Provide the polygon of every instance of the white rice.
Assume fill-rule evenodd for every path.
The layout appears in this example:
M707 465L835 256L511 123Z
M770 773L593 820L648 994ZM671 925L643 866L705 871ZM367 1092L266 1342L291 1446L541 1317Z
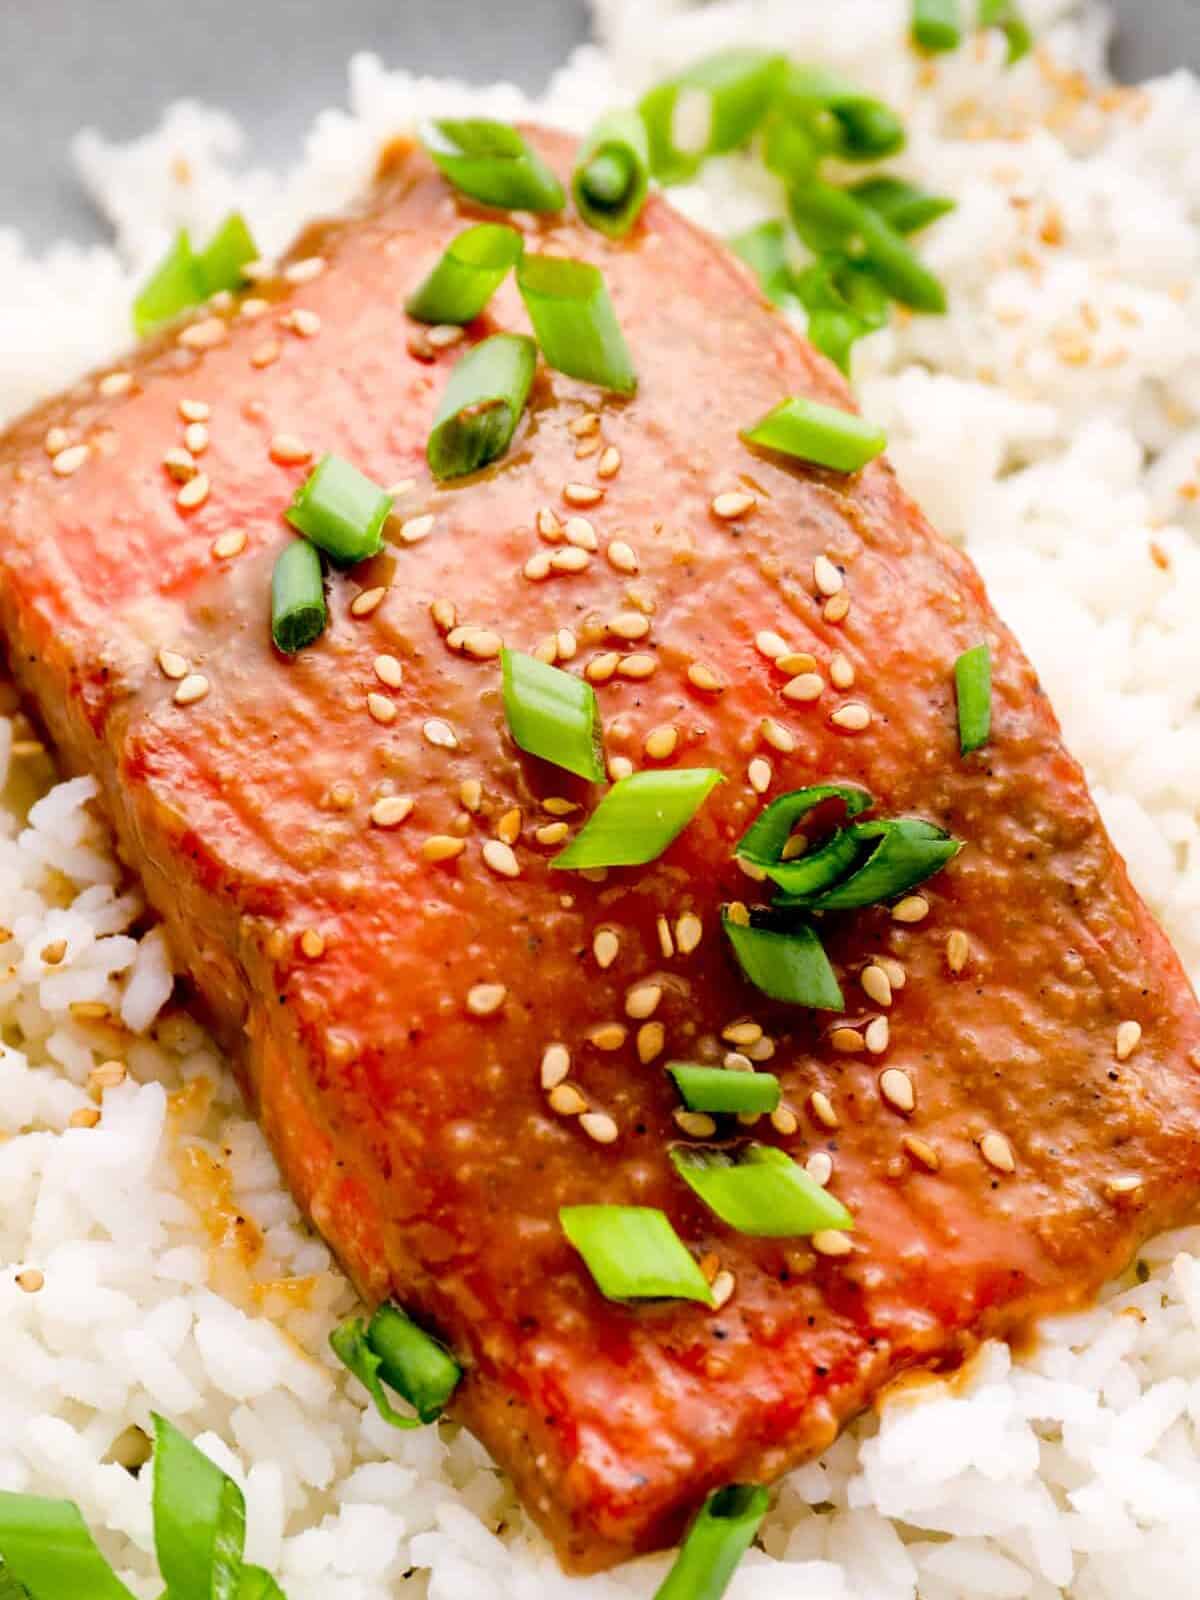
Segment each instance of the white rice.
M1025 0L1049 56L1003 72L997 39L943 64L925 88L902 42L908 0L847 0L833 12L829 0L741 0L696 12L665 0L595 0L601 47L581 50L536 104L504 85L486 90L416 79L361 56L350 67L350 110L325 113L289 174L244 171L239 130L223 113L180 104L151 136L121 148L82 134L78 168L117 231L114 249L29 255L15 233L0 233L0 415L12 413L123 347L132 287L180 222L206 229L236 202L268 249L282 246L304 217L337 207L367 179L380 140L435 108L539 116L575 129L667 68L734 39L777 44L842 67L904 110L912 136L901 170L960 202L922 245L950 289L950 315L895 324L858 348L856 376L866 410L887 424L900 473L944 532L966 543L1040 670L1132 872L1194 971L1200 966L1199 550L1200 366L1200 88L1178 72L1116 108L1074 94L1068 68L1103 77L1105 16L1071 0ZM33 805L8 718L0 717L0 783L13 767L0 816L0 918L13 934L0 951L0 1285L0 1487L74 1498L134 1591L155 1596L147 1481L110 1460L112 1443L157 1407L169 1413L247 1488L250 1557L276 1571L290 1599L608 1600L652 1594L670 1558L655 1558L589 1581L565 1580L480 1447L452 1426L396 1434L376 1419L334 1368L324 1337L353 1299L322 1245L304 1228L215 1051L192 1022L168 1011L166 953L88 808L89 779L59 785ZM1115 1286L1099 1310L1048 1327L1036 1355L1015 1366L1003 1346L987 1349L965 1383L890 1403L789 1479L729 1594L736 1600L1186 1600L1200 1570L1200 1228L1150 1245L1148 1282ZM203 1151L266 1238L256 1281L311 1275L308 1303L288 1310L282 1291L259 1290L202 1228L177 1164L186 1144ZM776 210L779 196L753 166L729 159L678 198L694 217L725 233ZM99 1127L71 1128L90 1068L115 1056L128 1063L130 1081L106 1093ZM72 1016L78 1002L105 1001L133 1034ZM28 1295L14 1281L26 1265L45 1273L44 1289ZM50 965L41 952L60 939L67 953Z

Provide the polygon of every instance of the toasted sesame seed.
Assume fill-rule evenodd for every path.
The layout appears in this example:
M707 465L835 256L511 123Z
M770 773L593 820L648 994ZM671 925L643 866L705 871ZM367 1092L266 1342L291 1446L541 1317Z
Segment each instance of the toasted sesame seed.
M189 673L179 683L173 697L175 704L185 706L198 702L207 696L211 688L209 680L205 675L197 673Z
M207 500L210 490L210 480L205 472L197 472L195 476L183 484L176 496L176 505L183 510L190 510L198 508Z
M382 828L390 828L400 825L414 810L414 800L408 796L389 795L376 800L370 810L370 821L376 826Z
M619 953L620 943L618 935L612 929L600 928L594 935L592 945L594 957L601 969L606 969L611 966Z
M308 928L302 931L299 940L299 947L303 955L310 959L318 959L324 954L326 947L325 937L317 930L313 928Z
M711 1285L713 1305L714 1309L720 1309L729 1301L735 1291L736 1281L734 1274L726 1268L716 1274Z
M809 1097L808 1104L811 1116L822 1126L831 1130L839 1127L840 1119L829 1096L822 1090L813 1090Z
M821 696L825 687L824 679L818 674L806 671L790 679L782 688L781 692L784 698L790 701L800 703L813 702Z
M427 513L400 521L399 529L400 538L405 543L411 545L423 541L433 529L435 519L432 514Z
M636 574L639 570L639 561L636 553L632 546L623 540L614 540L606 546L606 557L615 570L628 574Z
M210 420L211 408L207 402L192 398L182 398L178 404L178 411L182 420L187 423L202 423Z
M662 725L652 730L645 738L643 748L647 757L656 760L667 760L674 754L678 743L678 730L672 725Z
M545 541L555 543L561 541L563 534L563 526L555 513L550 507L543 507L536 513L535 523L538 533Z
M578 642L575 634L571 629L564 627L558 630L556 636L557 653L560 660L572 660L578 652Z
M440 597L432 602L430 608L431 617L436 627L443 633L447 633L454 628L457 620L455 605L450 601Z
M679 952L684 955L692 953L700 944L703 934L703 925L699 916L692 912L688 912L679 917L675 925L675 939Z
M776 1045L772 1039L765 1037L744 1047L746 1055L755 1062L764 1062L771 1059L776 1051Z
M645 1020L652 1016L661 1000L663 992L662 986L654 983L636 985L627 992L625 1002L625 1011L627 1016L635 1020Z
M399 688L403 681L403 667L400 661L394 656L390 654L381 654L375 657L373 664L373 670L380 681L390 688Z
M186 677L189 669L188 661L184 656L163 646L158 652L157 661L161 672L169 679L177 681Z
M829 598L825 603L822 609L822 614L825 621L832 624L837 624L844 620L850 609L850 598L848 590L843 588L839 593Z
M865 967L860 975L860 981L863 989L869 998L879 1005L889 1008L893 999L891 983L886 971L878 964L872 963Z
M901 1146L914 1162L932 1173L938 1171L941 1165L941 1159L936 1149L927 1140L907 1132L902 1135L900 1140Z
M312 450L295 435L281 432L272 438L269 451L271 459L278 464L285 465L299 464L307 461L311 458Z
M284 268L283 275L287 281L293 284L309 283L323 272L326 264L324 258L318 255L299 259Z
M781 861L793 860L805 854L808 848L808 837L802 832L795 832L786 839L781 850Z
M613 1022L596 1025L588 1031L587 1038L592 1045L605 1052L613 1052L620 1049L626 1041L628 1030L620 1023Z
M636 611L623 611L608 620L606 624L607 631L616 637L632 642L642 639L650 632L651 623L647 617Z
M59 939L47 943L40 952L40 958L44 964L54 966L60 965L68 952L68 942L64 939Z
M749 762L747 772L748 780L751 788L758 794L763 794L769 789L773 775L770 763L762 757L756 757Z
M54 474L61 477L69 477L82 467L90 455L90 447L84 443L60 449L53 457L51 464Z
M530 581L539 582L549 577L551 570L551 557L549 552L540 551L528 558L522 569L524 577Z
M87 1077L89 1090L99 1098L109 1089L119 1087L127 1078L127 1069L124 1062L115 1059L99 1063L90 1070Z
M813 1249L822 1256L833 1258L844 1257L852 1252L853 1244L846 1231L821 1230L811 1236L810 1243Z
M617 669L618 675L631 680L647 680L657 669L657 660L654 656L644 653L632 653L621 658Z
M256 346L250 355L250 364L257 369L266 368L278 360L281 354L281 345L277 339L269 339Z
M609 446L603 452L597 465L596 470L597 477L607 480L613 478L620 470L622 463L621 452L614 446Z
M872 1019L864 1030L864 1039L867 1049L870 1053L878 1055L884 1053L888 1047L890 1036L890 1025L886 1015Z
M376 586L360 592L351 602L349 609L351 615L356 619L360 619L370 615L379 607L388 592L386 586Z
M605 652L589 660L584 669L584 675L591 683L603 683L609 681L615 674L620 663L620 656L614 652Z
M255 295L242 300L238 309L238 314L241 319L253 321L267 315L271 309L271 302Z
M483 660L493 659L499 656L503 647L503 642L499 634L487 629L468 629L462 644L463 651L474 659Z
M861 1053L865 1048L865 1042L862 1033L855 1028L843 1025L835 1027L831 1030L829 1036L830 1042L834 1050L840 1053Z
M543 825L535 829L534 836L537 843L544 846L554 846L563 842L567 837L569 830L568 824L561 821Z
M575 1116L587 1112L588 1102L576 1086L564 1082L553 1087L549 1092L547 1097L550 1107L558 1114L566 1116Z
M861 702L848 702L833 712L830 717L830 721L833 725L846 732L857 732L865 730L871 723L872 717L869 708Z
M815 1151L808 1159L805 1165L805 1170L810 1178L820 1187L826 1187L832 1175L833 1165L832 1157L826 1151Z
M305 308L297 307L281 319L283 326L290 328L297 336L306 339L316 337L321 328L321 318L314 312Z
M472 778L465 778L459 785L459 800L463 807L470 812L474 813L479 811L482 801L482 786L479 780Z
M897 1068L889 1068L881 1072L879 1078L879 1087L882 1098L895 1109L905 1114L911 1113L915 1107L916 1100L915 1091L911 1078L905 1071Z
M830 661L830 679L834 686L840 690L849 689L855 683L855 670L849 658L842 652L838 651L833 654Z
M379 693L373 691L367 693L366 700L367 710L372 719L382 725L388 725L395 721L398 715L397 708L393 702Z
M736 863L740 871L753 882L760 883L766 881L767 874L765 868L744 858L738 857Z
M101 379L98 385L98 391L102 397L109 398L125 394L132 388L133 382L132 375L125 371L114 371Z
M94 1127L100 1122L101 1112L96 1107L83 1107L73 1112L68 1119L70 1128L83 1129L89 1129Z
M74 1001L69 1004L70 1014L74 1020L84 1022L104 1020L111 1014L111 1009L106 1002L98 1001ZM11 938L11 933L6 935Z
M510 845L501 839L491 839L485 841L482 848L483 859L488 867L497 875L508 878L517 878L520 874L520 865Z
M452 727L444 719L432 718L425 721L422 729L423 735L428 743L438 748L453 749L458 747L458 739Z
M448 861L461 855L466 848L464 839L449 835L442 834L428 836L422 844L422 855L427 861L434 862Z
M574 482L569 482L563 486L562 495L567 504L573 507L584 508L592 507L601 501L605 492L602 487Z
M586 1112L579 1117L579 1127L594 1141L601 1144L611 1144L618 1138L619 1130L616 1121L606 1112Z
M762 630L755 635L755 645L760 654L772 661L788 654L789 647L786 641L777 633L770 630Z
M923 920L929 914L929 903L921 894L903 897L892 909L891 915L894 921L904 924L914 924Z
M498 839L510 846L516 843L519 837L522 823L522 815L519 807L513 807L504 813L497 824L496 833Z
M553 552L550 563L552 570L559 572L576 573L586 570L590 563L590 553L572 545Z
M752 493L741 491L728 491L715 496L711 502L712 513L720 520L734 520L754 509L757 503L756 498Z
M634 763L628 758L622 755L612 755L607 762L607 770L611 781L616 782L632 775L635 770Z
M594 527L588 519L580 516L569 517L563 527L564 537L568 545L591 552L597 552L599 545Z
M180 447L172 447L165 452L162 461L163 467L176 482L184 483L194 477L199 469L190 451Z
M717 693L723 691L726 685L723 679L710 667L706 663L694 662L688 667L687 676L690 685L704 692Z
M46 1283L44 1274L39 1268L27 1268L16 1274L15 1281L18 1287L27 1294L39 1293Z
M1124 1020L1117 1028L1115 1050L1116 1060L1126 1061L1137 1048L1143 1035L1141 1025L1135 1020Z
M467 993L467 1009L475 1016L487 1016L496 1013L504 1004L507 998L507 987L499 983L477 983Z
M577 460L589 458L602 450L603 446L603 440L599 435L579 441L575 450L575 456Z
M54 426L49 429L44 438L43 447L46 453L52 457L57 455L67 448L70 442L70 435L67 429L60 426Z
M665 1045L665 1028L660 1021L648 1021L638 1029L636 1037L636 1047L639 1061L646 1066L660 1055Z
M182 330L177 337L178 344L186 348L197 350L212 348L224 342L228 332L226 323L219 317L208 317L192 324Z
M465 336L465 328L455 324L443 324L430 327L426 330L426 335L431 346L435 349L449 348L461 342Z
M234 558L242 553L246 547L247 537L245 529L233 529L219 536L213 543L211 547L211 552L215 558L225 560Z
M209 440L209 431L207 425L200 422L188 424L184 432L184 446L194 455L200 455L208 448Z
M789 1136L795 1133L798 1127L798 1120L795 1113L788 1106L780 1104L770 1115L770 1120L775 1131L784 1136Z
M597 432L601 425L601 416L595 412L585 412L572 420L568 427L568 431L576 438L586 437Z
M729 1071L754 1072L754 1066L748 1055L741 1051L732 1050L725 1052L723 1058L723 1066Z
M796 742L792 732L776 720L768 717L761 721L759 731L761 739L772 748L783 753L790 753L795 750Z
M790 677L798 675L815 673L818 664L815 656L806 651L789 651L775 658L774 665L779 671Z
M1005 1173L1015 1172L1015 1160L1009 1141L1000 1132L990 1131L979 1140L980 1152L987 1164L997 1171Z
M709 1114L680 1108L673 1111L673 1119L682 1132L697 1138L708 1138L715 1134L717 1125L714 1118Z
M813 563L813 575L815 584L819 592L827 598L840 593L844 586L844 576L837 566L824 555L818 555Z
M571 1062L570 1052L563 1043L551 1043L543 1053L540 1071L540 1080L543 1089L549 1091L563 1083L569 1074Z
M745 904L738 899L729 903L726 909L726 915L728 920L740 926L748 926L750 920L749 911Z
M1110 1198L1117 1199L1126 1199L1136 1194L1143 1186L1143 1179L1138 1174L1127 1174L1114 1177L1106 1181L1105 1188Z
M894 991L902 990L906 983L906 972L900 962L889 956L880 956L876 957L877 964L883 968L887 975Z
M722 1031L722 1038L729 1043L742 1047L755 1043L763 1037L763 1029L759 1023L749 1020L741 1020L726 1026Z

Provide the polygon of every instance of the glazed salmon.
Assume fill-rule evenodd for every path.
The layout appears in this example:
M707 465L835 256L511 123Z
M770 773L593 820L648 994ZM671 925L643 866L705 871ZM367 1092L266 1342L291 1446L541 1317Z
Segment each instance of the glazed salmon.
M519 219L533 245L601 265L641 380L636 398L620 401L541 368L514 447L488 471L439 488L424 463L431 417L461 347L432 341L400 309L454 232L476 215L411 147L396 147L359 213L306 232L281 272L235 304L207 309L18 423L0 441L0 598L12 665L70 768L95 772L126 857L143 879L202 1012L235 1057L289 1185L368 1300L396 1299L446 1340L467 1368L454 1408L504 1466L569 1568L591 1570L674 1540L706 1492L729 1481L767 1481L828 1444L842 1424L905 1369L954 1366L978 1341L1086 1300L1148 1233L1193 1211L1200 1172L1200 1013L1177 959L1130 885L1035 676L968 561L931 530L881 459L848 478L751 454L737 434L789 393L849 405L843 381L766 305L726 251L654 198L631 239L614 245L570 219ZM962 852L906 906L828 914L821 932L847 1001L842 1016L768 1002L739 972L720 929L720 907L761 893L731 859L734 844L768 799L817 780L865 785L886 815L919 815L963 840ZM582 877L550 862L602 792L516 749L506 730L497 657L501 638L597 683L610 763L718 768L726 779L675 843L653 864ZM845 1254L732 1232L679 1179L668 1156L685 1139L667 1060L719 1061L735 1048L780 1076L784 1104L752 1134L815 1166L855 1218ZM287 660L271 648L268 591L292 493L325 450L400 488L384 555L329 582L330 627L316 645ZM559 1207L600 1201L660 1207L721 1289L717 1304L607 1301L562 1233ZM984 639L993 657L993 737L976 755L959 755L953 682L955 658ZM789 698L772 635L815 659L816 698ZM511 283L466 338L527 326ZM567 172L569 144L538 134L546 158Z

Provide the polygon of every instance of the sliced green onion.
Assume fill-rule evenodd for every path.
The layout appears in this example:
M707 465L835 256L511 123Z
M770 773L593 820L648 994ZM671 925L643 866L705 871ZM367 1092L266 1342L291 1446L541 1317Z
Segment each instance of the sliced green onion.
M595 689L585 679L545 663L529 655L504 649L501 654L504 707L510 734L521 749L592 782L604 781L605 771L599 710Z
M841 136L836 153L844 161L875 161L897 153L905 146L906 138L903 123L894 111L882 102L863 95L831 107L841 127Z
M784 401L740 436L748 443L845 474L856 472L881 453L886 445L886 434L856 414L831 407L800 397L793 397Z
M767 112L785 69L785 59L777 54L749 48L734 48L701 60L649 92L640 103L639 110L648 132L652 172L663 184L677 183L691 178L706 157L735 150L748 141Z
M854 910L905 894L942 869L962 849L962 843L931 823L915 818L899 818L856 824L846 831L858 847L869 846L857 869L832 887L813 894L781 896L775 904L784 907L801 906L809 910Z
M783 221L771 220L762 223L727 241L731 250L750 266L757 276L763 294L775 304L784 307L796 307L802 304L797 288L796 280L788 260L786 244L787 230Z
M780 904L808 904L812 897L830 888L844 878L861 858L861 846L852 829L841 828L820 848L792 860L766 864L762 868L772 882L785 893Z
M849 192L818 180L794 187L789 198L790 215L800 236L816 254L843 251L854 259L868 262L882 285L892 297L922 312L941 313L947 308L944 288L882 215Z
M382 550L381 532L392 507L392 497L343 458L327 453L297 491L285 515L289 523L340 566L351 566Z
M807 786L784 794L768 805L745 832L736 846L735 855L740 859L762 867L771 867L780 862L784 848L797 825L816 808L831 801L840 802L848 819L860 815L875 804L869 791L853 785L822 784Z
M28 1589L21 1584L4 1564L0 1556L0 1600L34 1600Z
M133 304L133 320L136 333L141 337L204 299L203 285L187 231L180 229L166 254L139 292Z
M274 1579L263 1569L257 1566L248 1565L243 1567L240 1586L237 1595L237 1600L288 1600Z
M1033 34L1014 0L979 0L979 27L984 28L998 28L1004 35L1008 45L1007 64L1012 66L1033 48Z
M576 206L585 223L611 237L624 237L638 219L648 191L650 164L648 137L644 120L635 110L618 110L603 118L583 143L574 173L573 192Z
M681 768L668 770L637 772L618 781L604 796L574 839L551 861L554 867L573 869L641 865L657 859L689 823L713 789L724 780L720 771L703 768Z
M849 372L850 350L858 339L884 325L888 317L888 298L869 268L861 267L843 255L822 256L796 278L796 288L808 314L808 335L811 343L832 359L845 372Z
M766 1489L747 1485L731 1485L717 1491L709 1497L691 1527L667 1578L657 1591L654 1600L721 1600L741 1559L753 1541L767 1509L769 1496Z
M565 191L555 175L516 130L506 123L474 117L470 119L442 119L426 123L421 130L422 142L437 167L460 192L486 205L501 209L531 211L536 213L557 212L565 205Z
M635 393L638 380L601 271L587 262L527 254L518 267L518 285L544 357L551 367L571 377L626 395Z
M434 268L408 300L405 309L412 318L429 323L465 325L480 314L506 275L519 259L523 250L523 237L518 231L504 224L482 223L463 231L453 239Z
M391 1425L406 1430L438 1419L461 1379L461 1368L444 1347L416 1325L399 1307L386 1303L378 1308L368 1325L359 1318L348 1319L332 1332L329 1342L339 1358L370 1392L381 1416ZM384 1384L406 1399L416 1411L416 1418L396 1412L384 1391Z
M509 446L526 404L536 365L536 344L525 335L497 334L474 346L453 368L437 411L427 447L427 458L435 477L442 480L470 474L503 455Z
M955 675L960 751L965 755L983 746L989 740L991 724L991 661L989 645L984 642L959 655L955 665Z
M696 1300L708 1305L714 1303L711 1288L665 1214L655 1208L614 1205L580 1205L560 1208L559 1217L566 1236L582 1257L603 1296L614 1300L664 1298Z
M877 160L899 152L906 142L904 126L897 114L883 102L862 92L856 85L825 67L792 65L785 76L777 101L783 115L808 126L817 142L829 153L847 161Z
M667 1069L671 1074L688 1109L708 1113L770 1113L776 1109L782 1096L778 1077L764 1072L735 1070L688 1063L668 1063Z
M709 1149L675 1147L670 1154L677 1173L722 1221L739 1233L756 1237L802 1237L827 1229L844 1231L853 1228L853 1217L838 1200L818 1184L794 1160L776 1147L753 1144L735 1154Z
M154 1414L155 1437L153 1503L156 1552L160 1569L172 1600L238 1600L245 1535L245 1503L240 1487L166 1420Z
M928 192L904 180L888 176L875 176L861 181L850 188L849 193L857 200L877 212L898 233L906 236L919 231L955 209L956 203L953 199Z
M913 41L919 49L931 53L955 50L961 42L960 0L913 0L911 30Z
M258 249L243 216L236 211L229 214L203 251L197 257L197 264L204 289L204 299L221 291L235 291L245 282L244 269L247 264L258 259Z
M316 547L305 538L288 543L277 558L272 575L272 635L275 645L281 652L292 655L316 641L325 628L327 615L320 558Z
M774 999L815 1009L844 1011L844 1000L835 975L818 936L808 923L800 923L785 930L736 923L727 915L723 915L722 924L744 975L759 990Z
M0 1491L0 1553L4 1575L27 1591L31 1600L127 1600L134 1600L128 1588L119 1580L95 1544L74 1503Z
M767 168L789 184L796 184L810 179L815 176L821 152L818 142L807 123L785 114L775 114L770 117L765 125L762 146L763 161Z

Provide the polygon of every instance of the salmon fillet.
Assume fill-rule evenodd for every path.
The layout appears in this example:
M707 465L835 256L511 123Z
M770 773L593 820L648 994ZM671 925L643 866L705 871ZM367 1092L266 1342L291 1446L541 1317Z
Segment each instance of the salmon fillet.
M396 146L359 212L305 233L284 271L237 304L204 311L19 422L0 439L0 613L13 667L70 768L96 773L125 857L145 882L203 1014L232 1053L288 1183L369 1302L392 1297L444 1337L467 1367L454 1410L500 1461L569 1569L589 1571L674 1540L705 1494L730 1480L766 1481L829 1444L842 1424L905 1369L953 1366L980 1341L1085 1301L1151 1231L1193 1210L1200 1164L1200 1013L1177 958L1131 887L1029 663L995 614L969 561L934 534L881 459L849 479L751 455L737 434L790 392L847 406L841 378L761 300L741 264L656 198L627 242L611 243L567 218L519 220L532 244L602 266L641 381L628 403L541 369L515 445L491 470L439 488L430 481L423 448L457 348L431 348L400 308L454 233L477 215L411 147ZM774 1004L744 982L719 930L721 904L755 897L731 850L767 798L817 780L865 785L887 815L920 815L966 842L906 923L882 907L825 917L821 932L847 998L844 1017ZM658 862L589 879L550 867L556 820L574 827L601 792L518 751L507 734L491 633L526 651L552 636L569 671L595 661L609 754L642 765L718 767L728 779ZM855 1226L848 1255L731 1232L676 1177L671 1060L717 1061L737 1043L781 1077L785 1111L752 1133L803 1160L824 1151ZM293 660L271 649L270 569L291 533L281 515L309 468L297 446L344 455L382 485L405 480L384 555L331 582L328 632ZM560 1205L608 1202L657 1206L731 1293L721 1306L605 1301L560 1229ZM984 638L993 652L993 737L977 756L959 755L952 676L956 656ZM549 1045L565 1045L579 1095L616 1125L609 1144L548 1102L540 1066ZM754 640L765 629L816 657L824 692L800 705ZM183 503L163 459L208 407L199 470ZM511 282L466 337L527 326ZM817 592L813 563L824 555L844 574L848 610ZM483 843L517 827L514 877L488 866ZM372 823L372 806L391 795L415 802L398 826ZM531 556L570 549L576 569L526 576ZM649 732L671 726L676 746L656 764L642 753ZM568 172L569 142L536 134L546 159ZM889 997L860 974L877 957L891 976ZM754 497L736 518L713 510L726 492ZM832 720L848 702L867 708L865 728ZM443 835L462 852L429 860L426 841ZM402 664L399 687L380 679L380 656ZM469 652L450 620L483 630Z

